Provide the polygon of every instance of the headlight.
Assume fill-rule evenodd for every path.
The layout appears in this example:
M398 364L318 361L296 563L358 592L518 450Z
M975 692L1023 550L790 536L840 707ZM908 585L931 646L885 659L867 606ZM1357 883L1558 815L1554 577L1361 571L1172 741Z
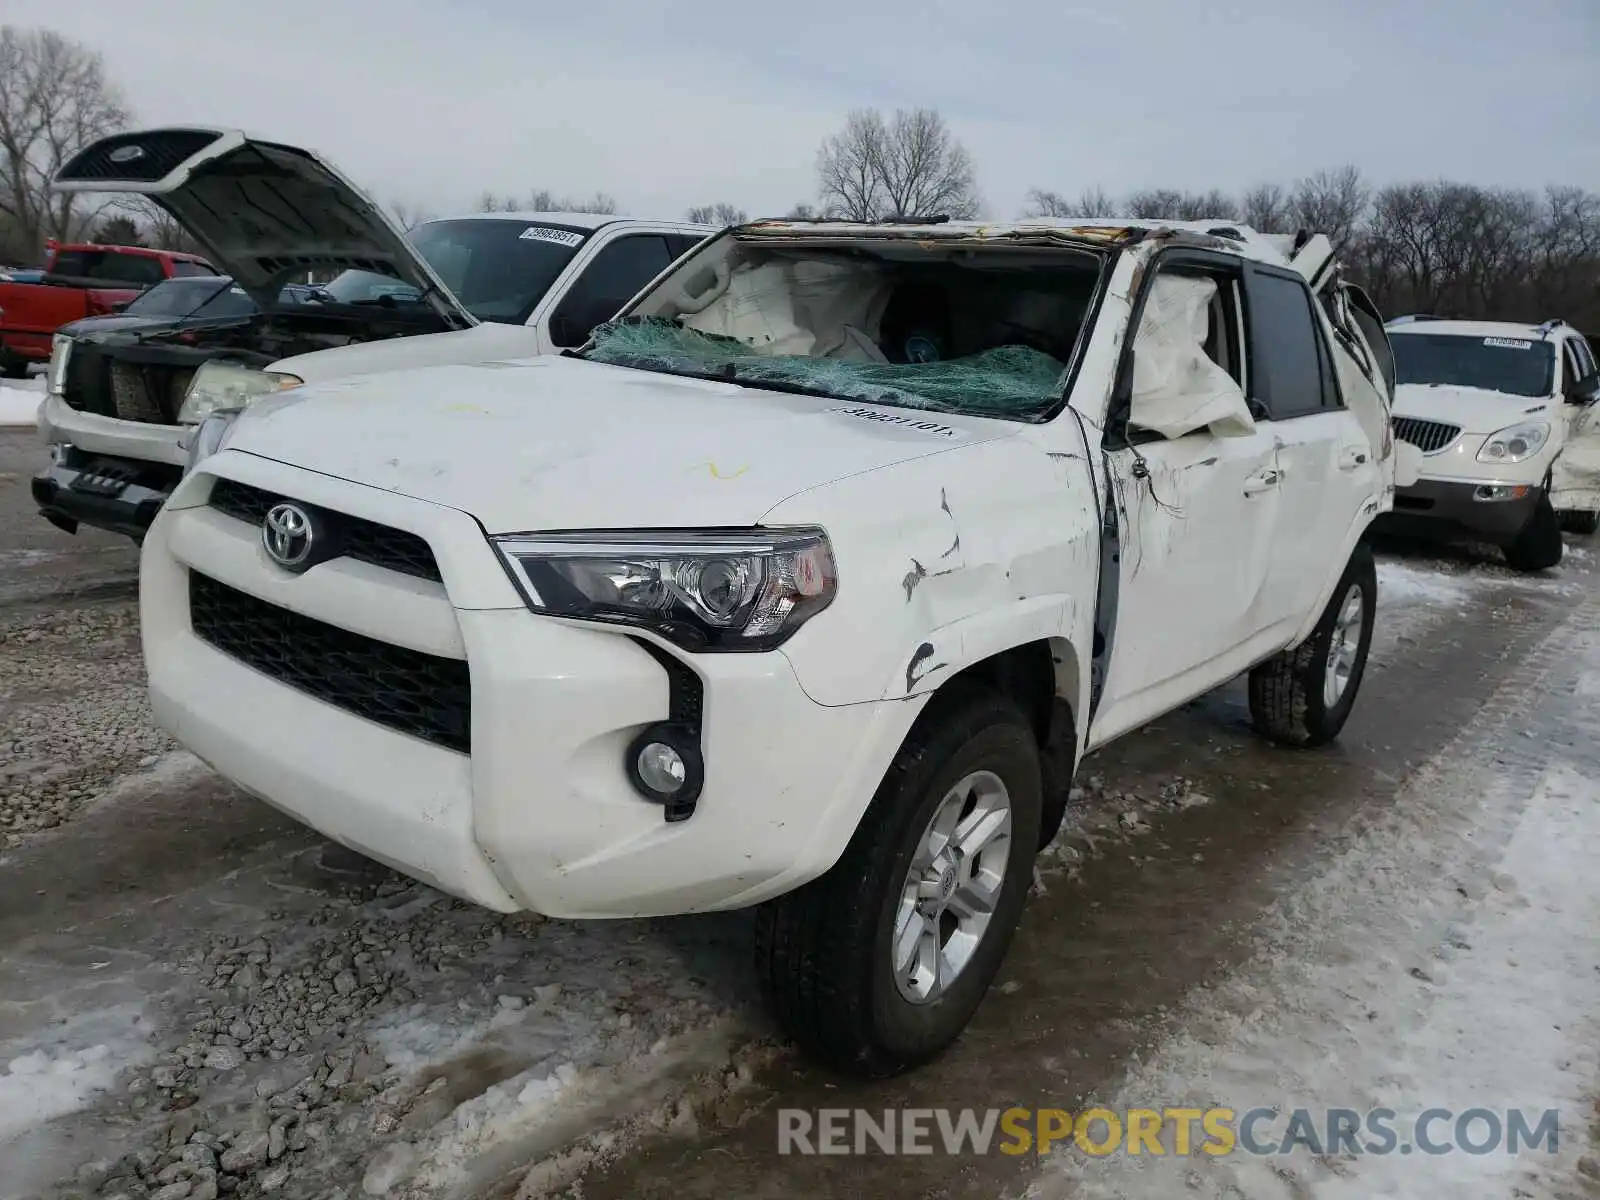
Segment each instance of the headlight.
M549 615L645 627L693 651L765 651L779 645L832 600L836 589L836 567L827 538L820 529L807 529L593 532L507 535L492 539L531 610Z
M242 409L235 408L211 412L189 435L186 444L186 461L184 469L184 477L191 473L200 462L221 450L224 446Z
M177 419L180 424L198 424L213 412L226 409L242 409L260 397L301 385L305 381L291 374L264 371L225 361L214 360L205 363L197 370L186 391Z
M1545 445L1549 435L1549 425L1544 422L1526 422L1502 430L1492 435L1480 450L1476 458L1481 462L1499 462L1516 463L1533 456Z
M73 338L57 333L52 337L52 350L47 373L47 392L51 395L64 396L68 360L72 349Z

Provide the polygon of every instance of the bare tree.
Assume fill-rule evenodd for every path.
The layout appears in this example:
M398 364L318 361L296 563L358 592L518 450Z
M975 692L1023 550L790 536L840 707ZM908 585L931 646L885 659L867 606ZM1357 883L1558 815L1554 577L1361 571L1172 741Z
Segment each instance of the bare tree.
M483 192L478 202L478 212L512 212L521 211L544 212L581 212L599 214L613 214L617 212L617 201L608 194L599 191L587 198L571 198L542 188L531 191L524 199L512 195L498 196L488 191Z
M1290 215L1297 228L1315 231L1326 235L1337 252L1348 245L1367 214L1372 194L1354 165L1346 165L1335 169L1321 171L1297 181L1290 202Z
M1152 189L1131 193L1122 206L1128 215L1136 218L1179 221L1238 220L1238 203L1233 199L1215 188L1203 193L1166 189Z
M1117 204L1104 189L1097 186L1083 191L1073 200L1060 193L1038 188L1031 189L1028 195L1028 208L1023 215L1031 217L1070 218L1098 218L1116 215Z
M404 201L392 201L389 206L390 215L402 230L409 232L424 223L436 219L437 214L425 207L408 203Z
M808 203L798 203L787 214L787 220L800 221L812 221L817 219L820 215L816 207Z
M714 205L695 206L689 209L685 219L692 223L725 227L744 223L749 219L746 211L726 202L720 202Z
M88 143L124 127L130 117L118 89L108 80L101 55L54 32L0 25L0 220L13 250L33 260L41 253L46 237L70 238L80 233L83 223L81 195L71 193L59 194L49 191L50 179L71 156Z
M865 221L918 216L946 215L953 218L976 217L980 207L971 157L935 109L897 110L889 120L875 110L856 110L848 114L844 128L824 141L817 158L819 193L827 215Z
M1244 192L1239 202L1239 217L1242 222L1259 232L1280 234L1294 232L1289 197L1284 187L1275 183L1264 183L1251 188Z

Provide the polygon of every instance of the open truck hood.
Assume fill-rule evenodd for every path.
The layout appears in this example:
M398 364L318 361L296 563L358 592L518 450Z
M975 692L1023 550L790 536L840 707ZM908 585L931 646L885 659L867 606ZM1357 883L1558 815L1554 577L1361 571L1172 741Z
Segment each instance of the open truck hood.
M466 327L477 323L380 208L339 172L306 149L253 138L240 131L198 128L164 128L113 135L96 141L70 159L56 174L52 185L55 191L132 193L151 197L204 246L211 261L244 288L264 311L273 307L288 277L311 270L359 269L389 275L416 287L450 327Z

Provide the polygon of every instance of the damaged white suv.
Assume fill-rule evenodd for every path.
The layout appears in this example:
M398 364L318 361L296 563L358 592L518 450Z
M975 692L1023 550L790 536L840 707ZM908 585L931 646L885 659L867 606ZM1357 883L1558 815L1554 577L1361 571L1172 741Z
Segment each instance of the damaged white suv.
M296 388L209 420L201 459L153 523L142 557L143 636L156 715L179 740L240 786L341 842L476 904L570 918L631 917L759 906L756 961L782 1027L809 1051L846 1070L881 1076L926 1061L959 1035L997 971L1026 900L1035 853L1056 831L1080 756L1248 670L1254 723L1272 739L1313 746L1337 735L1357 694L1372 632L1376 584L1364 531L1393 495L1390 351L1370 302L1339 280L1324 238L1270 240L1241 229L1123 223L761 223L718 235L660 278L574 355L435 367Z

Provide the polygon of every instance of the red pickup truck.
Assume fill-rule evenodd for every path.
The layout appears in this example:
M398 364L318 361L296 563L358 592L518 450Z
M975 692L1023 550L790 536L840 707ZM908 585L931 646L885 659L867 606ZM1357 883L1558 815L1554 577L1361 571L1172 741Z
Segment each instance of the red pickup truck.
M87 244L60 244L48 243L44 276L36 283L0 282L0 376L14 378L26 376L30 364L49 360L53 334L60 326L85 317L112 314L149 286L175 276L218 274L205 259L190 254L134 247Z

